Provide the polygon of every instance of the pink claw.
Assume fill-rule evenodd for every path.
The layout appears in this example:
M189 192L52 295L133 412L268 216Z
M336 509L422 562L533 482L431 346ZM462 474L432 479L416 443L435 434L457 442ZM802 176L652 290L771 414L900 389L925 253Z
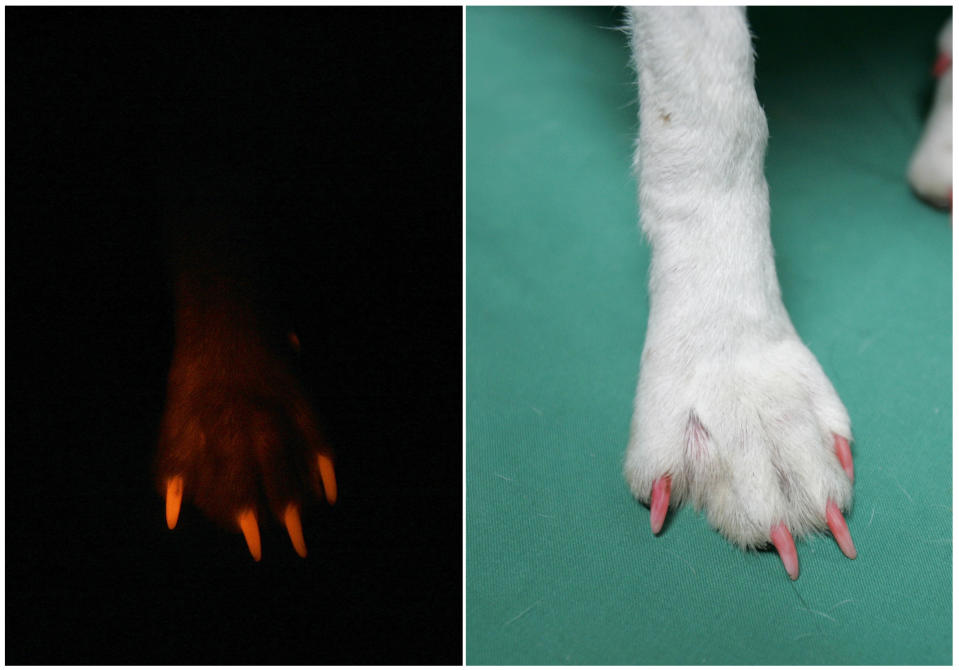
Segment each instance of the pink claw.
M651 529L654 534L658 534L662 528L666 514L668 510L671 484L671 479L669 475L665 475L654 482L652 491L650 519Z
M826 517L827 523L842 552L850 559L854 559L858 556L846 523L841 512L835 502L828 500L826 508Z
M799 573L798 558L796 549L793 538L784 523L781 522L772 528L770 534L770 538L780 556L786 570L792 580L798 579Z
M835 452L839 461L850 480L854 482L854 471L851 450L847 439L834 433L834 446Z
M939 77L945 73L951 66L951 53L942 52L938 56L934 64L932 72L934 77Z

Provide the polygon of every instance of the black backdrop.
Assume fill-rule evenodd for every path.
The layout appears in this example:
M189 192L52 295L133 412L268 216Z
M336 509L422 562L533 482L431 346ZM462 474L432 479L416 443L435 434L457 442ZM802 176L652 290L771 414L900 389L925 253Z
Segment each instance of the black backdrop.
M461 663L462 532L461 414L461 9L455 8L284 8L6 8L6 659L11 664L217 663L272 664ZM167 530L150 471L172 345L171 301L162 253L161 213L175 184L196 184L192 167L217 161L243 166L256 187L255 208L232 212L226 200L214 205L253 224L255 243L275 270L277 298L299 323L303 372L336 451L340 499L333 509L318 504L303 515L309 558L297 558L281 526L263 524L263 561L254 564L239 534L226 533L186 506L175 532Z

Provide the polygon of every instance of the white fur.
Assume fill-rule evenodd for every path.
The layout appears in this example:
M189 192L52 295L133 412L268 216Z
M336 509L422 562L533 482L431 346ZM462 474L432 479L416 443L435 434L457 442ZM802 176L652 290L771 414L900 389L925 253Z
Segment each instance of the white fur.
M951 206L952 176L952 67L950 66L938 79L932 107L921 138L910 161L907 175L909 182L918 195L931 203L941 207ZM940 33L938 41L939 54L952 55L952 23L950 19Z
M801 342L781 301L770 239L768 193L762 165L769 131L755 92L752 46L744 11L736 8L647 7L631 10L632 39L639 83L640 131L635 163L640 179L640 220L653 249L650 276L650 311L624 473L633 494L648 503L654 480L668 473L672 480L672 508L690 499L725 537L744 548L767 545L771 526L784 521L795 536L825 528L825 511L828 498L847 510L853 489L834 452L832 433L851 439L849 415L811 352Z

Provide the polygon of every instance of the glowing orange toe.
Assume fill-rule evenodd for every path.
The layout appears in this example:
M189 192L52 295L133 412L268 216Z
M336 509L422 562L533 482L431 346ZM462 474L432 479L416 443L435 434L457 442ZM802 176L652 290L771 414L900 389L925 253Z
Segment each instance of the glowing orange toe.
M166 506L166 520L169 529L174 529L177 523L182 501L183 491L183 477L178 475L167 479Z
M332 505L336 502L337 496L337 487L333 462L331 458L326 454L320 453L318 456L318 464L321 477L327 502Z
M299 512L296 504L290 503L286 508L284 515L284 522L296 553L301 557L305 559L307 552Z
M262 556L260 536L256 519L253 510L248 509L241 512L237 517L238 523L243 534L251 554L255 561L260 561Z

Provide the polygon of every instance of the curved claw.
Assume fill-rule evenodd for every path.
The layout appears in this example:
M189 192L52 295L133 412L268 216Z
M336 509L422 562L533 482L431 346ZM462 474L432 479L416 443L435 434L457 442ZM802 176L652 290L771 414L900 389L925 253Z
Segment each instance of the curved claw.
M336 502L337 496L337 487L333 462L330 456L321 452L318 456L318 464L321 477L327 502L332 505Z
M788 529L783 522L780 523L772 528L770 534L770 538L776 549L780 557L787 572L792 580L798 579L799 574L798 557L794 541Z
M653 534L658 534L662 528L666 514L668 510L671 485L671 479L669 475L665 475L654 482L651 496L650 517L650 523Z
M850 532L841 512L835 502L828 500L826 508L826 518L828 526L844 555L851 559L855 559L858 554L853 543Z
M169 529L174 529L177 523L182 501L183 491L183 476L177 475L167 479L166 504L166 521Z
M260 536L255 515L252 509L248 509L239 513L237 519L238 523L243 534L251 554L255 561L261 561L261 547Z
M301 557L305 559L307 552L299 512L296 504L290 503L286 508L284 515L284 522L296 553Z
M839 461L850 480L854 482L854 472L852 456L849 441L845 438L834 433L834 446L835 452Z

